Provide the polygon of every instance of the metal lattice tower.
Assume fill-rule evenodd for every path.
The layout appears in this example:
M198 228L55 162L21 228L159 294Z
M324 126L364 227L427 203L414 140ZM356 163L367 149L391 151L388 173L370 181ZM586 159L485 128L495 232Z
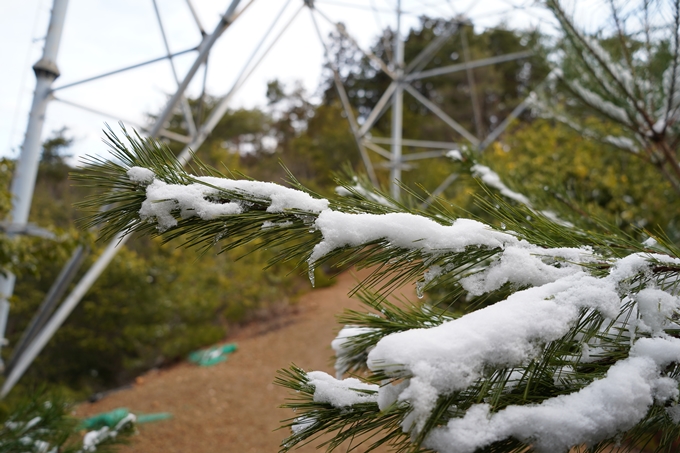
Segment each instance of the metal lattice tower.
M476 149L483 150L503 132L511 120L526 108L526 101L521 104L483 140L466 130L439 107L411 86L411 82L429 77L467 70L470 79L471 69L527 57L527 51L426 70L422 70L441 46L458 30L459 21L452 19L444 32L434 40L413 60L407 64L404 60L404 42L401 35L402 15L402 0L397 0L393 11L396 18L393 59L390 66L369 51L361 49L347 30L318 8L314 0L287 0L271 24L265 31L235 81L217 101L215 107L203 124L195 124L185 94L190 83L199 76L203 66L204 92L208 57L215 44L226 30L243 14L254 1L231 0L212 32L206 32L190 0L186 0L194 23L201 32L202 39L195 47L172 54L156 0L152 0L166 52L164 56L60 86L51 87L59 75L56 61L68 0L54 0L53 9L42 59L34 65L37 83L25 139L12 186L14 201L12 212L13 224L5 229L13 234L25 233L29 230L27 222L40 154L40 141L47 104L54 99L97 114L105 114L96 107L81 105L59 98L59 91L161 61L167 60L177 87L152 125L148 127L126 121L151 137L163 137L186 145L177 158L185 164L205 140L231 105L234 96L304 9L309 11L317 37L324 49L344 111L367 173L375 185L377 180L369 150L386 159L390 170L391 192L395 199L399 197L399 182L404 164L413 160L440 157L459 144L408 139L402 136L403 92L407 92ZM125 243L129 236L118 236L111 241L93 265L57 307L86 253L81 247L77 249L51 288L38 312L14 350L13 354L4 370L7 378L1 391L1 397L7 394ZM322 19L357 46L359 50L391 78L391 83L363 123L358 123L340 76L340 69L335 64L319 24ZM13 293L14 275L0 278L0 339L4 336L9 307L8 299ZM391 139L373 138L369 132L387 108L392 108ZM165 124L178 108L187 124L188 136L165 130ZM192 52L196 54L187 72L181 77L175 67L174 58ZM409 146L432 148L434 151L405 154L402 149ZM455 178L452 174L432 193L438 196ZM276 28L290 7L295 11L285 24L275 33ZM477 101L472 93L471 97L476 125L480 122ZM389 151L380 145L390 145Z

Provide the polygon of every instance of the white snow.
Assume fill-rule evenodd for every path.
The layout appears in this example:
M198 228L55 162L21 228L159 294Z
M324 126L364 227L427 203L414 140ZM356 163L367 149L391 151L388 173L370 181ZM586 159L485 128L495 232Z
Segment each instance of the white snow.
M172 185L156 179L146 187L147 197L142 204L139 214L143 220L155 220L161 232L177 225L177 220L172 212L179 209L181 218L185 219L194 216L198 216L204 220L211 220L224 215L239 214L243 212L241 204L237 202L229 202L223 203L211 201L207 197L219 195L219 191L204 185L195 183L190 185Z
M150 170L142 167L135 166L130 168L127 172L128 177L132 181L142 183L149 183L153 181L156 175Z
M182 217L197 215L206 220L247 211L248 203L216 201L221 189L238 192L270 203L269 213L295 209L318 214L312 228L321 232L321 240L314 248L309 259L310 267L331 251L344 247L358 247L380 239L392 247L421 251L426 260L476 247L496 252L459 277L460 285L474 297L510 284L519 289L503 300L431 328L413 329L385 336L368 353L366 365L371 370L401 381L397 384L372 385L353 378L341 380L315 370L306 375L314 390L313 401L344 409L360 403L376 403L383 409L394 403L408 405L411 409L401 427L414 436L422 429L440 396L467 389L493 369L520 369L542 354L545 345L569 333L585 313L599 313L604 320L610 320L630 349L629 357L612 365L604 378L589 383L579 391L548 399L539 404L511 406L494 413L488 404L476 404L463 415L430 432L423 446L442 452L469 453L511 436L532 444L540 452L565 452L575 444L592 444L617 435L638 423L653 404L667 405L669 416L680 420L678 405L678 382L662 375L668 364L680 361L680 340L668 336L663 330L677 326L674 318L680 309L680 300L668 275L654 275L654 265L680 266L680 259L660 254L636 253L620 259L604 258L589 248L543 248L474 220L459 219L448 225L408 213L370 214L350 214L329 209L327 200L315 199L302 192L267 183L200 178L214 188L198 183L177 187L155 179L150 182L140 216L158 222L160 228L172 227L177 210ZM346 326L332 343L337 356L336 370L341 376L352 358L349 346L353 337L372 331L364 327ZM583 351L574 353L573 361L586 363L608 354L598 339L577 337ZM525 196L509 190L488 167L476 166L475 172L487 183L518 202L531 206ZM554 376L556 384L567 389L575 368L565 364ZM423 277L425 284L452 270L432 265ZM313 426L314 419L302 417L292 427L298 433ZM591 275L583 264L594 263L609 273ZM109 434L104 431L89 434L87 446ZM135 171L128 177L148 181L144 172ZM285 227L285 223L267 223L262 228Z
M501 180L498 174L493 171L488 167L480 164L474 164L471 169L473 175L481 179L485 184L498 190L504 196L527 206L531 208L531 201L525 196L508 188Z
M200 177L196 179L222 189L240 192L262 198L271 202L266 212L282 212L286 210L294 209L314 213L318 213L329 208L329 200L313 198L308 194L299 190L285 187L274 183L244 180L232 180L223 178L209 177Z
M463 161L463 157L462 153L458 150L454 149L447 152L445 156L453 160L458 161Z
M366 384L355 378L349 378L342 380L336 379L326 373L319 371L312 371L307 374L308 382L315 387L314 398L314 402L327 403L338 408L346 407L361 403L377 403L379 386L370 384ZM365 393L365 391L373 392L375 393Z
M266 212L282 212L286 210L293 209L316 213L320 212L328 208L328 201L324 199L316 199L301 191L284 187L271 183L210 177L195 178L203 183L183 184L168 184L156 178L150 170L133 166L128 172L128 177L133 181L148 183L146 190L146 199L143 203L139 212L141 219L157 222L159 230L164 231L178 224L173 212L179 210L179 214L182 219L197 216L204 220L210 220L223 216L243 213L246 208L243 203L236 201L224 202L216 200L223 194L222 190L226 190L239 192L270 202Z
M584 87L577 81L565 81L582 99L585 102L594 108L625 125L631 126L633 123L625 109L616 105L611 102L606 100L596 93Z
M315 246L310 259L311 264L333 250L346 246L352 247L361 245L371 241L383 239L389 241L392 246L410 249L420 249L427 253L462 252L469 246L480 246L490 248L502 247L508 243L519 243L518 239L507 233L495 231L483 223L467 219L458 219L451 225L443 225L423 217L405 213L391 213L379 215L369 214L350 214L331 210L327 210L320 213L315 223L316 228L324 235L322 241Z
M351 353L352 347L352 338L360 335L374 332L374 329L365 327L353 326L344 326L340 331L336 337L331 343L331 347L335 352L336 358L335 367L337 379L341 379L344 374L349 370L350 362L354 357Z
M544 249L529 246L525 243L521 243L520 246L509 246L495 258L493 262L482 271L461 279L459 283L472 295L480 295L498 289L508 282L518 286L531 286L542 285L581 271L581 267L577 264L593 260L592 255L588 249ZM555 266L556 262L561 266Z
M415 329L390 335L380 340L368 356L367 366L374 371L383 371L392 376L411 377L410 384L400 397L412 405L417 416L417 427L429 415L438 394L465 389L480 377L486 367L510 367L523 365L540 353L542 344L564 336L578 317L581 308L593 308L612 318L618 314L619 300L614 284L579 272L543 286L516 292L506 300L429 329Z
M640 318L637 323L637 328L644 332L654 335L661 335L664 329L669 328L672 322L671 318L680 308L680 299L664 291L653 288L645 288L636 294L635 297Z
M467 411L464 417L451 419L445 427L432 430L423 445L442 453L472 453L479 448L511 436L532 444L537 452L552 453L566 452L575 444L591 445L631 428L643 418L654 401L658 388L662 388L667 394L668 378L659 378L659 365L649 357L633 355L627 359L620 361L611 367L604 378L594 382L578 392L549 399L538 405L511 406L494 414L490 414L490 407L486 404L475 405ZM675 360L680 360L680 344L674 343ZM673 385L677 396L677 382L673 381Z

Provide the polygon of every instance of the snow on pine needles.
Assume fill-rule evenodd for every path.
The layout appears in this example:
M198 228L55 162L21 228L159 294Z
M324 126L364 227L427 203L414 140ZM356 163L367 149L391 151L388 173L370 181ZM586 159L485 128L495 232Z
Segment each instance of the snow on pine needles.
M120 215L128 220L115 228L174 237L188 235L188 244L224 242L231 248L258 238L297 245L286 249L289 256L312 267L331 257L351 257L346 261L370 266L382 261L390 274L427 290L442 282L457 289L452 312L442 316L442 311L418 301L409 309L394 309L378 291L369 305L376 309L372 314L355 313L344 316L346 326L334 342L338 371L358 370L361 375L340 380L319 371L307 372L295 368L281 373L278 383L297 391L297 400L286 404L298 412L287 423L293 433L281 445L285 451L326 431L334 431L338 441L378 429L386 433L375 442L389 441L444 452L469 453L506 442L508 451L519 451L529 445L541 452L565 452L574 445L597 445L641 438L657 429L680 434L679 382L680 342L678 282L680 259L670 250L652 242L636 244L605 235L596 240L568 223L539 218L560 234L543 241L518 229L499 230L476 220L448 218L410 210L396 204L363 203L340 198L327 200L308 192L269 183L188 174L180 168L156 165L139 144L137 153L118 151L119 164L101 163L90 168L108 176L111 188L129 191L125 204L117 193L97 200L100 205L119 200L114 212L93 215L96 224ZM465 302L489 300L479 308L469 308ZM541 214L527 206L526 212L540 218ZM583 238L582 246L573 246L575 238Z

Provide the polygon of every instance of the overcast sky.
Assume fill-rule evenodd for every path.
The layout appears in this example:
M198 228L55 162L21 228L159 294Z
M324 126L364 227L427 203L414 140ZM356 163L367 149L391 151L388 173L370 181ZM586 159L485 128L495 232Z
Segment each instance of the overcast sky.
M58 60L61 75L55 83L56 87L164 55L165 51L152 0L70 0ZM162 62L57 92L59 98L109 113L105 115L94 114L57 101L51 102L48 108L44 136L66 125L76 139L74 150L77 155L103 152L100 136L104 122L114 123L118 119L145 124L145 113L159 111L176 86L168 61ZM22 142L35 81L31 67L40 57L53 0L23 0L0 2L0 54L3 68L0 72L0 155L16 156ZM294 20L234 99L233 107L264 106L266 82L277 77L289 86L300 80L311 94L318 87L323 59L323 50L312 24L308 10L304 9ZM207 92L213 95L222 95L228 90L264 33L286 5L274 35L302 5L303 0L254 0L252 4L221 37L211 54L207 79ZM539 13L537 8L515 8L533 3L529 0L402 0L404 30L417 24L419 15L452 17L460 14L471 18L477 27L494 26L501 22L518 27L533 27L545 22L547 16ZM335 22L343 22L362 46L369 47L381 28L394 26L396 0L316 0L316 7ZM196 46L200 40L200 33L185 0L157 0L171 50L175 52ZM203 26L209 33L215 26L220 14L225 12L230 0L192 0ZM189 53L175 59L180 79L197 55ZM200 93L202 77L198 77L188 90L190 97ZM321 20L322 34L327 37L332 25ZM249 3L241 0L240 8Z

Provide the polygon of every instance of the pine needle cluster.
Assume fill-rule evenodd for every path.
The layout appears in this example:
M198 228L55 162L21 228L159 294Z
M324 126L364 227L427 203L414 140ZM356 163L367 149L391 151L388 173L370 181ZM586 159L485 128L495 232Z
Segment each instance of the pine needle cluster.
M417 207L426 196L411 191L400 202L354 178L341 183L340 196L327 200L327 209L320 210L294 204L282 209L272 209L274 198L240 187L236 176L198 163L185 170L168 150L153 140L125 134L126 142L107 132L114 160L91 159L82 181L106 190L80 204L92 212L83 225L101 227L102 238L133 233L160 236L167 241L180 238L185 246L205 251L216 245L226 251L254 241L276 252L272 261L292 261L312 269L322 263L371 267L373 273L354 291L369 312L348 311L339 318L344 327L335 343L338 374L352 372L363 383L361 388L352 388L352 381L328 378L336 390L322 395L320 377L294 366L280 372L276 383L296 392L283 406L295 410L295 416L283 422L293 432L281 443L282 452L329 434L320 444L330 450L346 442L372 449L388 443L396 451L488 452L559 451L572 447L595 453L613 446L620 451L632 451L645 445L657 451L674 451L680 434L678 392L680 354L665 360L653 374L658 381L674 387L657 393L637 419L562 441L556 433L534 432L525 427L471 446L458 441L442 444L452 426L484 407L489 421L515 410L531 411L561 403L603 384L624 365L658 358L643 356L643 346L658 341L674 346L680 332L678 288L680 271L680 250L662 235L645 232L647 241L623 233L611 225L589 223L579 226L578 219L563 220L509 197L492 185L480 203L499 226L464 223L443 199L424 210ZM614 312L594 305L598 295L578 292L578 286L545 297L546 303L567 293L580 300L568 323L558 327L559 335L540 335L525 342L530 351L523 359L487 358L469 372L467 385L430 383L437 396L426 404L407 390L430 375L405 362L383 363L376 352L402 334L425 334L460 324L550 285L563 278L540 276L531 281L519 268L517 276L494 282L491 276L504 266L511 250L528 250L527 259L549 275L579 275L583 282L611 282L618 307ZM156 218L139 214L153 184L206 187L206 199L215 204L237 203L241 210L235 214L204 217L171 199L154 201L169 204L175 226L161 226ZM431 237L405 240L395 221L420 222L435 231L469 224L482 239L435 238L450 246L432 247ZM370 224L373 230L346 237L324 222L328 215L344 216L346 230ZM407 284L415 285L420 298L414 301L390 299L395 289ZM660 295L661 299L670 301L657 309L641 306L644 294ZM290 175L289 185L314 200L323 201L319 195L308 190ZM136 167L151 171L153 178L142 180L129 176ZM469 156L463 158L472 169L476 162ZM469 282L481 282L485 289L479 290ZM212 178L232 180L227 186ZM471 230L460 228L463 236Z

